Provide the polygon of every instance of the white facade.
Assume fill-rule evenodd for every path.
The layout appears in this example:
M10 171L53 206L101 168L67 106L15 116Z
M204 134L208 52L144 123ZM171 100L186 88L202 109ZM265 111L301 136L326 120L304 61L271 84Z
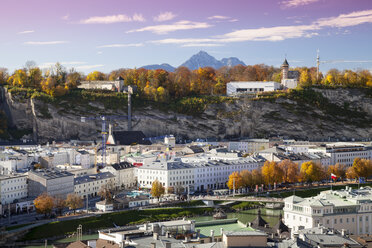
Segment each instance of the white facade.
M326 153L330 155L331 159L331 164L335 164L338 163L343 164L348 166L352 166L354 159L358 157L358 158L367 159L369 160L372 159L372 149L361 144L345 143L334 143L336 144L331 144L327 145L326 149Z
M74 181L74 192L78 195L85 198L88 197L93 197L97 196L100 191L104 186L109 185L115 186L115 177L112 173L108 172L104 172L93 175L88 175L80 177L75 178Z
M127 188L125 189L131 188L135 186L137 182L137 179L135 173L135 167L127 162L122 162L124 163L109 165L102 169L102 172L111 172L115 177L115 186L118 188Z
M175 189L180 188L185 189L189 187L191 191L194 190L203 191L209 189L214 189L225 188L230 174L235 171L252 170L259 168L263 165L264 161L262 158L256 158L252 157L244 158L236 158L233 160L209 160L205 158L195 158L191 157L190 160L176 161L166 161L162 162L158 161L148 165L137 168L138 182L140 187L151 188L153 182L157 180L162 183L165 188L172 187Z
M339 230L346 229L351 233L356 235L367 234L372 235L372 189L367 186L365 189L353 190L349 188L345 190L331 191L323 191L319 196L308 198L304 198L293 196L285 198L284 215L284 221L286 225L292 229L292 231L297 231L303 229L312 228L321 225Z
M268 81L270 82L252 81L250 82L233 82L227 83L226 88L226 94L229 96L237 95L242 94L254 94L260 92L274 91L280 89L280 84L276 82Z
M296 88L298 84L298 80L296 79L282 79L281 84L282 82L283 87L286 89L291 89Z
M11 175L7 176L3 175L0 175L0 204L7 204L12 203L15 201L13 200L18 200L22 198L26 198L28 194L27 181L27 176L25 175Z

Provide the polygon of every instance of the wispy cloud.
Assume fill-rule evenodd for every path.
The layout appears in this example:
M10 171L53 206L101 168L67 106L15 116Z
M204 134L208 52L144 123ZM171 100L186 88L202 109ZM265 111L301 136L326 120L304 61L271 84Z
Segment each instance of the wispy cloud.
M143 43L131 43L129 44L111 44L98 46L97 48L112 48L127 47L140 47L144 45Z
M315 22L315 26L316 25L320 27L347 27L354 26L366 23L372 23L372 10L366 10L362 11L358 11L347 14L342 14L336 17L324 18L322 18Z
M126 22L144 22L145 20L145 18L141 15L143 14L134 14L133 16L123 15L125 14L120 14L118 15L102 16L98 16L90 17L86 19L80 21L80 23L85 24L108 24Z
M160 25L149 26L142 28L128 31L127 33L149 31L156 34L168 34L166 33L182 30L199 29L208 28L213 26L209 24L204 22L195 22L184 20L182 21L176 22L172 24Z
M294 25L245 29L238 30L218 36L198 39L189 38L185 39L175 39L171 38L160 40L152 41L153 43L162 44L178 44L184 46L188 44L199 44L203 43L210 44L214 44L234 42L259 41L280 41L295 38L309 38L318 35L320 31L326 28L342 28L354 26L367 23L372 23L372 10L366 10L364 11L353 12L348 14L342 14L336 17L324 18L319 19L308 25Z
M213 16L211 16L206 19L212 20L216 20L214 19L220 20L224 20L229 19L231 18L227 16L215 15Z
M228 17L230 16L215 15L213 16L211 16L206 19L211 20L218 22L222 22L224 21L231 22L237 22L238 20L239 19Z
M66 15L61 17L62 20L69 20L69 14Z
M86 64L86 62L78 61L67 61L65 62L60 62L60 64L68 68L74 67L77 70L86 70L98 68L104 66L103 64L99 64L91 65ZM48 62L41 64L39 67L42 69L47 69L52 67L57 63L55 62Z
M46 45L50 45L65 44L70 42L68 41L27 41L29 42L24 42L25 45L41 45L39 46Z
M177 16L174 13L170 12L164 12L162 13L161 13L157 16L154 17L154 21L159 22L168 21L173 19Z
M84 65L75 67L76 70L88 70L98 68L106 66L102 64L97 64L95 65Z
M225 44L209 43L186 43L188 44L183 44L182 47L217 47L222 46Z
M317 2L321 0L285 0L280 3L283 8L294 8L296 7L308 5Z
M28 30L24 31L18 32L18 34L26 34L33 33L36 31L32 30Z

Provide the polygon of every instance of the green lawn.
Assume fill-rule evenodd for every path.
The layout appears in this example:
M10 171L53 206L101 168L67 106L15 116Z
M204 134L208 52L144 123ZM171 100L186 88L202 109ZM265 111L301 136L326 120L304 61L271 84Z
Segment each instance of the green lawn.
M24 236L23 241L49 238L66 234L73 233L80 224L82 225L84 233L88 230L94 230L114 227L114 223L119 226L121 226L146 222L153 222L183 217L188 217L202 215L207 212L209 213L213 212L214 208L169 208L165 209L156 209L134 210L104 214L97 216L84 218L65 221L61 221L53 222L33 228Z
M26 224L22 224L11 226L5 228L6 231L9 231L17 229L25 226L32 225L32 223L28 223Z

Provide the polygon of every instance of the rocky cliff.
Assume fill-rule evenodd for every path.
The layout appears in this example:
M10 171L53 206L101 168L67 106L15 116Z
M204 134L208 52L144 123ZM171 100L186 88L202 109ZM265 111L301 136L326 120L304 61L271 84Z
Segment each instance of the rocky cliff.
M370 91L358 89L312 89L309 93L299 93L271 98L254 100L246 98L239 98L232 102L208 105L202 114L195 116L187 116L168 111L161 111L151 106L133 109L133 115L141 115L142 119L133 120L133 130L142 130L148 137L169 134L191 139L213 137L217 138L246 137L267 137L273 135L281 135L292 138L318 140L333 138L363 139L372 137L372 99ZM119 108L114 111L105 109L102 104L91 102L85 106L63 103L57 105L34 99L19 99L2 88L2 106L9 118L9 122L15 125L20 129L32 128L39 141L76 139L91 140L99 138L101 122L92 120L81 122L81 116L98 116L102 114L113 115L126 115L125 102L123 108ZM128 122L124 119L116 121L115 130L126 130Z

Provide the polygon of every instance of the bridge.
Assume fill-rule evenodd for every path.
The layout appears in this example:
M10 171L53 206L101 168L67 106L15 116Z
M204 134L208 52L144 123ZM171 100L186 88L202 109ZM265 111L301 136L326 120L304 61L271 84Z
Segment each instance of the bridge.
M210 196L206 195L208 196L199 196L191 198L194 200L213 201L234 201L249 202L253 202L272 203L284 203L284 200L281 198L258 197L250 196L234 196L236 197L230 196Z

